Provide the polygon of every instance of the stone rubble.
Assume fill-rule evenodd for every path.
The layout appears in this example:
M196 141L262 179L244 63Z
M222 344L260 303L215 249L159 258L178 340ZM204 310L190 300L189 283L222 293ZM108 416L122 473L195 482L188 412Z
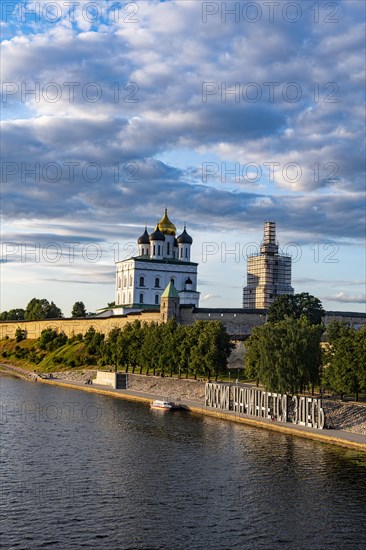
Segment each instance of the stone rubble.
M366 436L366 404L348 403L324 399L322 402L323 409L325 413L326 421L330 426L331 428L348 431L361 434Z

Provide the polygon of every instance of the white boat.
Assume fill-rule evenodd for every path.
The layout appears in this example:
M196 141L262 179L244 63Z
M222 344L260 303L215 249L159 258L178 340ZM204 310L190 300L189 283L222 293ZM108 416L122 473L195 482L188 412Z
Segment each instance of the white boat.
M173 410L178 408L173 402L161 400L155 400L150 404L151 408L157 409L168 410Z

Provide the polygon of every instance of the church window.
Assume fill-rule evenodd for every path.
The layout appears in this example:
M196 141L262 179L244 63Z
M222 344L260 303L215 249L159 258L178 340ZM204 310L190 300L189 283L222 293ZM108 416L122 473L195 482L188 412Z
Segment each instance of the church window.
M167 246L167 255L171 254L170 253L170 244L168 241Z
M158 254L160 257L161 253L161 247L162 246L158 245Z
M157 293L155 296L155 305L158 305L159 303L159 296Z
M144 297L143 293L140 293L139 298L139 303L142 304L144 303Z
M155 280L155 288L160 288L160 282L159 277L156 277Z
M125 299L126 297L125 293L123 293L123 305L125 303Z
M153 248L153 254L155 257L156 251L156 246L154 243Z
M189 249L185 248L185 257L188 258L188 250Z
M127 285L127 278L125 275L124 280L124 287L128 286Z
M121 288L122 284L121 276L120 278L119 276L118 283L118 287Z
M139 286L143 286L141 287L145 286L145 283L144 278L142 275L139 279Z
M131 298L131 291L129 294L129 303L132 303Z
M183 255L183 249L181 249L180 252L180 256L182 259Z
M129 282L129 286L132 286L132 277L130 274Z

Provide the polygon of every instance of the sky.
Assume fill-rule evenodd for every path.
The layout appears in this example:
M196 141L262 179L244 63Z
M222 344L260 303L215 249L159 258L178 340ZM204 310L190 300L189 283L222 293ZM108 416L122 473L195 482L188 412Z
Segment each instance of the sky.
M193 239L192 260L198 262L198 287L201 307L241 307L247 256L259 250L265 220L275 220L280 251L292 256L292 283L296 292L308 292L320 298L326 310L365 311L365 4L362 0L306 1L205 2L196 0L119 2L103 1L1 1L2 82L1 171L1 311L25 307L33 297L51 299L69 317L73 303L82 300L90 313L114 300L115 261L135 255L145 225L152 230L166 208L179 233L185 225Z

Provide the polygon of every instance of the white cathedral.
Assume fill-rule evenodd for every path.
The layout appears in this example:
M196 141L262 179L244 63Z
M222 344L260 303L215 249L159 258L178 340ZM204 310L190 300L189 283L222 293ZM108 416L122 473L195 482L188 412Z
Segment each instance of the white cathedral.
M146 226L144 232L138 239L138 255L116 263L116 291L114 313L121 313L152 308L159 308L161 297L168 284L172 282L179 296L180 304L188 304L198 307L200 293L197 290L197 263L191 262L191 247L193 240L187 232L185 226L182 233L176 238L176 228L169 218L166 208L164 215L153 231L149 234Z

